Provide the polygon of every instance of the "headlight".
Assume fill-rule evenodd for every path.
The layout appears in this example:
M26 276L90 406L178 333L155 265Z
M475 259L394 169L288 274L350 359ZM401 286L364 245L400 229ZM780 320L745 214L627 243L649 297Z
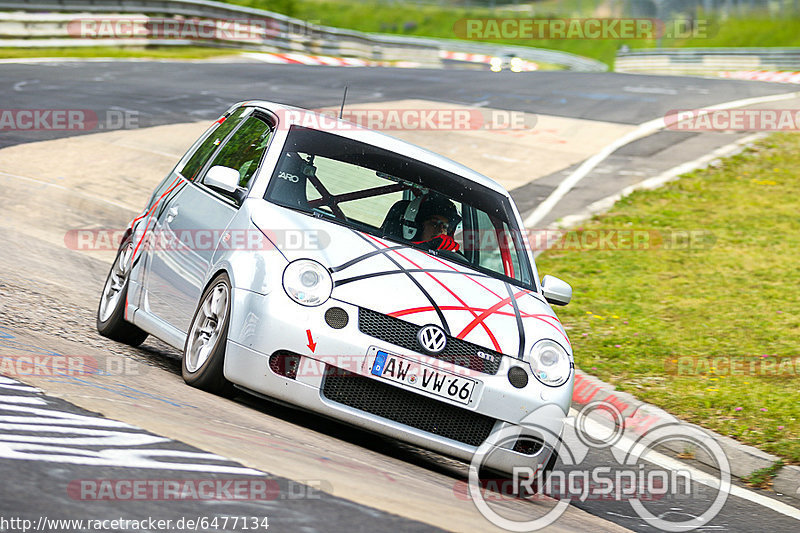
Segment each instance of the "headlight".
M318 262L307 259L302 259L291 262L285 269L283 275L283 286L287 294L299 304L307 306L318 306L328 300L331 294L333 283L329 271Z
M554 341L549 339L544 339L537 342L532 349L529 358L529 362L533 375L542 383L549 386L559 386L566 382L569 377L571 370L569 357L566 351L561 345Z

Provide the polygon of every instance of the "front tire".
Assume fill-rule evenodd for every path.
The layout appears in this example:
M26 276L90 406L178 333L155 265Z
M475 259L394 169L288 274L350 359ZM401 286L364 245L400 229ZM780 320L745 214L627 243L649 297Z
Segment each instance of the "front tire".
M149 334L125 319L125 308L127 304L128 287L133 255L133 244L132 237L128 236L121 244L104 286L97 312L96 325L98 332L107 338L136 347L143 343Z
M233 384L224 377L223 369L230 317L231 303L231 285L227 274L223 273L213 279L201 297L200 302L192 320L187 336L182 363L182 374L186 383L197 388L225 396L233 395L235 391Z

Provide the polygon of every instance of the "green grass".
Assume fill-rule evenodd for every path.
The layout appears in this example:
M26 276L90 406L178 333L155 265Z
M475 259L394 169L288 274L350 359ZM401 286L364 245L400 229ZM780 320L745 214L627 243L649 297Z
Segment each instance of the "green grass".
M773 478L777 475L778 471L784 466L783 460L778 460L772 465L758 470L743 478L742 481L755 488L767 489L771 486Z
M790 463L800 464L800 297L800 219L797 199L800 194L800 134L776 134L716 167L691 173L658 190L636 192L617 203L609 213L586 224L583 229L641 229L665 235L678 231L702 230L714 236L693 249L547 251L537 261L540 273L558 276L574 286L574 301L559 312L574 345L576 363L581 369L687 420L778 455ZM691 357L740 357L736 369L749 369L752 362L757 372L730 373L722 360L705 365L683 364Z
M237 55L239 51L230 49L206 47L142 47L138 48L94 47L76 47L72 48L0 48L0 58L38 58L42 57L65 58L91 58L98 57L121 58L146 58L169 59L201 59L229 55Z
M538 4L534 14L490 9L381 3L367 1L359 2L336 0L227 0L231 3L278 12L323 25L363 31L443 38L456 38L453 28L457 20L464 18L507 17L541 18L600 17L619 16L606 13L593 14L586 11L591 2L549 0ZM771 18L764 16L753 15L747 18L711 21L707 36L688 38L664 38L660 44L664 47L741 47L800 46L800 18ZM650 48L658 45L657 41L639 39L617 40L594 39L524 40L496 39L489 42L555 49L597 59L612 67L617 50L624 44L632 48Z
M275 2L271 0L228 0L231 3L283 13L307 21L312 21L318 24L373 33L386 33L415 36L455 39L454 26L457 21L464 18L483 18L497 16L521 16L505 12L494 11L484 8L469 8L447 7L406 4L394 4L363 2L347 2L336 0L291 0L287 2ZM621 43L614 41L541 41L492 40L488 42L558 49L589 57L601 58L606 62L613 62L615 52Z
M453 39L457 38L454 27L458 20L469 18L513 17L528 18L574 18L619 16L604 12L592 13L590 7L594 4L575 0L548 0L538 3L534 13L518 12L480 7L471 8L364 1L324 0L226 0L230 3L277 12L318 24L373 33L385 33ZM800 46L800 18L785 17L781 18L752 16L744 19L731 18L725 21L711 21L707 36L684 38L664 38L660 44L664 47L751 47ZM180 50L168 47L139 49L93 48L0 50L1 57L136 57L182 59L205 58L232 53L223 49L196 47ZM491 39L486 41L498 44L523 45L564 51L599 60L612 67L618 48L624 44L632 48L652 48L659 44L654 40L632 39L560 39L538 40Z

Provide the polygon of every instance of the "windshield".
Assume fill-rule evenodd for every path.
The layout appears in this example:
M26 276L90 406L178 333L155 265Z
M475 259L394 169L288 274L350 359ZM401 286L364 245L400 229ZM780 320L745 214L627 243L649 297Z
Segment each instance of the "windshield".
M463 264L480 272L533 289L531 269L508 198L473 181L387 150L322 131L292 126L265 196L268 201L383 238L408 245Z

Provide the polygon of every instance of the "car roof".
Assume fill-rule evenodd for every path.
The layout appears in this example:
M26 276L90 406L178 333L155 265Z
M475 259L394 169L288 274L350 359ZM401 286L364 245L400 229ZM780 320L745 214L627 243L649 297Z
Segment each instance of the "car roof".
M233 108L245 105L262 108L276 114L279 120L288 126L294 125L310 127L309 122L313 125L319 123L318 119L323 119L326 124L334 124L335 134L350 139L366 143L413 158L424 163L440 168L493 190L505 196L510 197L508 191L496 181L448 158L410 143L380 132L366 128L354 123L310 110L263 100L251 100L238 103ZM323 131L330 131L329 127Z

